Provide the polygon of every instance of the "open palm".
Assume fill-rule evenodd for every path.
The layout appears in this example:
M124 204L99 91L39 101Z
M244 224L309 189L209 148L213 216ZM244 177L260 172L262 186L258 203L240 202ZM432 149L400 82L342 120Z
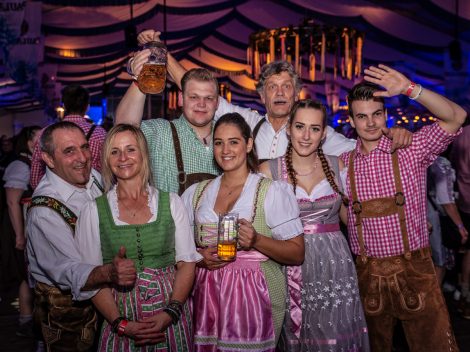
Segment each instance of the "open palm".
M364 78L366 81L377 84L383 87L386 91L378 91L374 93L374 96L381 97L392 97L401 94L405 93L411 83L409 79L405 76L399 72L383 64L379 64L378 67L372 66L364 70L365 75Z

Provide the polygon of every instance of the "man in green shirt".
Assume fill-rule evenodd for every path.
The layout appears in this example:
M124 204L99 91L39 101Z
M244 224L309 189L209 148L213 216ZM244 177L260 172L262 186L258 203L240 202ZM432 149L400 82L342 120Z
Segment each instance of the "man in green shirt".
M126 123L140 126L147 140L150 156L154 182L156 187L163 191L180 193L186 188L179 183L185 183L188 175L199 173L218 175L219 172L212 155L212 131L214 115L218 105L218 84L216 79L208 70L199 68L190 70L185 73L181 81L183 109L183 114L177 119L171 122L163 119L156 119L141 121L146 96L141 92L136 84L131 85L117 108L116 117L116 123ZM181 162L182 166L178 167L174 140L171 124L174 125L181 150ZM133 110L127 110L128 106L133 106ZM184 169L184 176L178 169ZM141 107L137 113L135 107Z

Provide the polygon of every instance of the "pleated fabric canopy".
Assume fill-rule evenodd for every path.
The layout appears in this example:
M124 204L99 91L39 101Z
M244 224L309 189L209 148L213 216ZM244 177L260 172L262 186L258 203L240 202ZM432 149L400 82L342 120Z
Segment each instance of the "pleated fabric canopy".
M254 87L255 83L247 57L250 34L265 28L276 28L299 24L307 17L326 25L349 26L365 33L363 52L363 66L380 63L399 68L417 82L442 92L452 92L460 103L470 107L470 93L468 89L470 38L470 1L460 1L459 16L455 15L455 0L392 0L388 1L366 0L331 0L327 1L295 0L276 1L264 0L170 0L132 1L132 20L130 2L117 0L85 1L44 0L34 9L41 26L39 50L43 51L37 62L39 67L34 88L26 82L14 82L8 74L7 62L3 62L0 71L0 107L11 109L32 109L45 102L43 87L56 91L62 86L74 83L85 85L95 97L102 97L105 82L105 93L118 98L124 93L131 81L124 68L132 50L126 46L125 32L129 25L135 25L138 32L150 28L160 30L169 50L187 68L204 67L216 73L220 81L229 86L233 102L255 108L261 107ZM307 92L325 101L325 82L331 81L331 67L327 67L325 75L311 82L305 69L302 75ZM463 69L456 70L452 67L448 49L449 45L456 37L456 29L462 50ZM339 97L343 101L347 91L355 81L338 78Z

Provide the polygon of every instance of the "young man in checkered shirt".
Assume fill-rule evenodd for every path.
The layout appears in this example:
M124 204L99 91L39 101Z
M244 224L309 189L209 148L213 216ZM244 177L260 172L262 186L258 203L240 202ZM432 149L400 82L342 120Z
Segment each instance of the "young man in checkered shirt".
M461 107L442 96L412 82L399 72L384 65L365 69L365 81L353 87L348 96L351 124L359 136L357 146L353 151L344 153L341 157L349 169L346 187L350 203L348 210L348 231L352 250L357 256L357 269L361 296L365 310L372 351L391 351L394 326L400 319L411 351L454 351L458 350L449 320L447 309L434 270L429 248L429 239L426 223L426 169L458 134L467 114ZM383 98L403 94L423 105L439 120L432 125L426 126L414 134L412 143L408 148L392 151L390 140L383 136L382 129L386 124L387 117Z

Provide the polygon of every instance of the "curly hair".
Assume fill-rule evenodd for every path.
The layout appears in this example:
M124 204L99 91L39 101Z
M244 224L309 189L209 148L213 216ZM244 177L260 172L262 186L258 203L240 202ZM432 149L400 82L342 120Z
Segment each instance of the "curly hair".
M261 93L263 90L267 80L274 75L280 74L286 71L293 80L295 91L298 92L302 89L302 82L299 76L295 71L293 66L287 61L275 61L270 63L263 66L261 72L259 80L256 84L256 89L258 93Z

